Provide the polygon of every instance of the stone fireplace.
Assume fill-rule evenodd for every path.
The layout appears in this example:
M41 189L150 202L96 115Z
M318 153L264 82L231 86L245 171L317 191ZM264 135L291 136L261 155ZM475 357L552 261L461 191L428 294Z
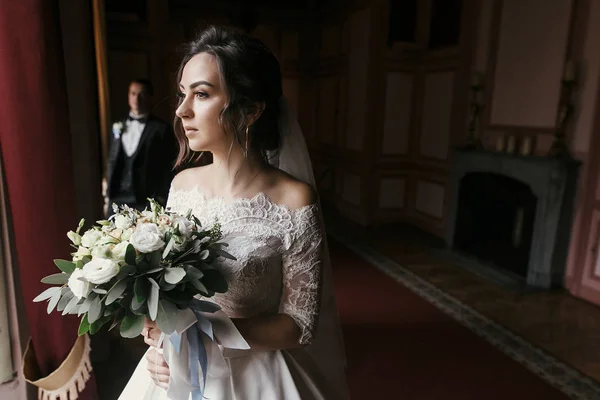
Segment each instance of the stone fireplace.
M499 153L460 149L456 151L451 176L451 198L446 243L454 252L523 280L530 287L547 288L562 286L570 236L579 162L532 156L516 156Z

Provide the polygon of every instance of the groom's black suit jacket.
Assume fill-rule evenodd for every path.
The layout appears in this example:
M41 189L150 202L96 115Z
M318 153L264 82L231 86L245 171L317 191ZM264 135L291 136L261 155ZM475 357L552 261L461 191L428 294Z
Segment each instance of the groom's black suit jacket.
M164 206L167 198L170 185L174 175L173 168L177 153L176 139L171 125L157 117L150 115L147 120L136 151L132 156L133 160L132 182L137 204L147 204L147 198L154 198ZM124 162L124 152L120 135L118 136L111 133L110 148L107 163L107 196L111 200L117 195L120 183L120 177ZM122 122L124 128L126 125L126 118L125 118L117 122Z

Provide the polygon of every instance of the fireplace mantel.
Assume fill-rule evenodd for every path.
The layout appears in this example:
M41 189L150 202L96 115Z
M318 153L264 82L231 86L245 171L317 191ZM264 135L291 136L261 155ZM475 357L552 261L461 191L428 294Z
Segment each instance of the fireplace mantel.
M454 245L455 227L457 223L458 196L461 180L466 174L478 172L492 173L513 178L528 185L536 196L538 201L535 215L530 257L528 265L526 281L529 286L547 288L562 286L564 282L564 274L571 230L574 202L580 161L570 159L557 159L546 157L511 155L493 152L456 149L451 172L451 195L449 216L446 234L446 243L451 249Z

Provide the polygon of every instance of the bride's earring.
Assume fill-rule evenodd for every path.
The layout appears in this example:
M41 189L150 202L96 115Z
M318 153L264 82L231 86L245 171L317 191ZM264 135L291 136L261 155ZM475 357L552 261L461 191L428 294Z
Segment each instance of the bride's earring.
M246 130L245 147L245 155L247 159L249 147L249 126L247 126Z

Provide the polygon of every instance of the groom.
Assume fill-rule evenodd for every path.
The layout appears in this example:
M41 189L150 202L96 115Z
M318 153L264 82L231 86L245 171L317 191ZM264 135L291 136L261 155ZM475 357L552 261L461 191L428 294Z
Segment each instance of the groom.
M130 108L129 115L125 118L117 121L113 124L110 139L110 148L107 163L107 172L105 196L105 212L107 217L113 214L112 205L128 205L133 208L142 210L148 205L147 198L154 198L164 207L173 175L172 170L177 153L174 133L170 125L157 117L151 114L153 87L150 81L146 79L135 79L129 83L128 102Z

